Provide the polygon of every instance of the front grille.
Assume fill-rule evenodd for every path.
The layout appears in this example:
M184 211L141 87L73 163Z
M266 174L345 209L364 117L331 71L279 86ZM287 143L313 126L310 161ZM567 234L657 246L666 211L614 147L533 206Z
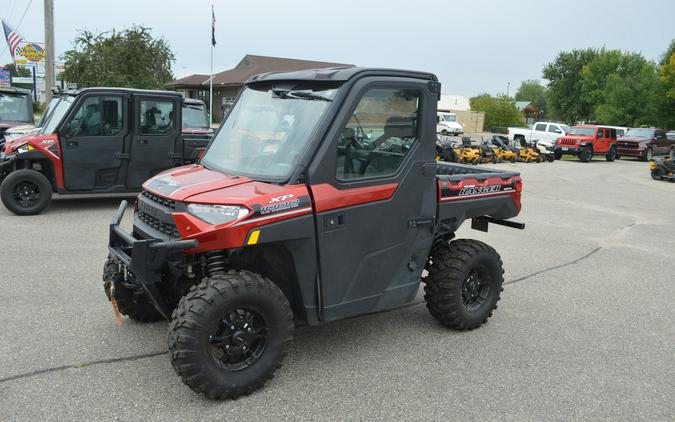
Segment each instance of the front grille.
M577 142L575 139L566 138L562 138L559 143L562 145L575 146Z
M147 191L143 191L141 195L144 197L149 199L154 202L167 208L172 211L175 211L175 201L158 196Z
M623 148L634 149L638 148L638 144L631 142L627 142L623 141L625 142L617 142L617 146Z
M161 221L157 218L139 210L136 215L138 219L145 223L154 229L173 238L179 238L180 235L174 223L166 223Z

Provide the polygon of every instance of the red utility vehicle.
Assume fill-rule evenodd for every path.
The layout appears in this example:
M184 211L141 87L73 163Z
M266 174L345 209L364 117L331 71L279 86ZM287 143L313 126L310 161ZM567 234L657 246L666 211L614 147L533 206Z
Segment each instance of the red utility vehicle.
M51 101L35 133L7 141L0 155L0 197L6 208L18 215L30 215L39 213L47 207L54 192L61 194L90 194L140 192L142 183L150 177L169 168L196 162L212 138L213 132L208 123L204 103L196 100L187 100L178 92L140 90L121 88L87 88L80 90L61 92Z
M605 155L606 161L614 161L617 156L617 151L616 142L617 138L616 129L602 126L592 125L580 125L573 126L567 134L557 139L555 146L555 158L559 159L564 155L575 155L583 162L587 162L591 161L594 155Z
M448 327L463 330L475 329L490 318L502 291L503 269L499 254L485 243L467 239L452 240L459 226L469 218L476 229L486 231L489 222L522 229L524 225L506 220L520 213L522 181L516 172L436 161L436 109L441 87L434 75L420 72L354 68L334 68L260 75L250 78L200 163L167 171L147 181L136 205L132 233L119 226L127 203L122 203L110 227L109 254L103 273L104 290L120 312L140 322L169 318L169 350L175 371L190 388L211 398L238 397L262 386L280 365L296 320L312 325L397 307L412 302L424 280L427 306L432 316Z

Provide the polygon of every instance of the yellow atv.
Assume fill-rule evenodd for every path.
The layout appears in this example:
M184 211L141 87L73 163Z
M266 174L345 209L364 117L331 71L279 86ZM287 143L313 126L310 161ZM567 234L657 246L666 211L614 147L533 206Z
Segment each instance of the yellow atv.
M512 163L517 162L517 154L513 148L508 145L508 138L504 136L495 135L490 138L486 141L491 144L494 151L497 157L497 162L508 161Z
M459 149L457 155L459 163L470 163L476 165L480 163L482 159L480 147L472 146L470 137L462 137L462 145Z
M536 162L538 163L542 161L542 159L538 152L532 147L527 144L524 139L520 139L520 146L516 146L518 154L518 161L527 162Z

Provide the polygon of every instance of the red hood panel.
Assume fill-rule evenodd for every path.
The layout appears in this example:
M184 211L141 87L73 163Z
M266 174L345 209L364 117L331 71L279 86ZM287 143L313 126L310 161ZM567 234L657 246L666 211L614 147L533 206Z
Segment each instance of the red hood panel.
M188 198L194 195L227 188L238 185L251 182L249 178L237 176L230 176L217 172L209 170L199 165L189 165L168 170L146 181L142 187L164 197L179 201L184 201Z

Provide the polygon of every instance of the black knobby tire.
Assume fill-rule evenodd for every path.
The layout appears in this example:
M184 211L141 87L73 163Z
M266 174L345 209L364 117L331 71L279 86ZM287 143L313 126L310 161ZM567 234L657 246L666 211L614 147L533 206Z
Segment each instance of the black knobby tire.
M235 398L246 395L263 386L281 365L287 344L292 338L293 328L293 314L287 298L277 285L258 274L246 271L231 271L226 274L205 278L200 284L193 286L188 294L181 299L173 314L169 329L168 343L173 367L184 383L194 391L213 399ZM256 335L264 335L264 343L260 346L262 339L255 339L253 344L243 343L241 331L227 332L229 322L238 320L236 316L250 312L256 315ZM252 361L242 360L243 350L250 354ZM247 349L236 344L249 344Z
M510 158L510 162L513 163L517 162L516 161L516 157L514 156L513 156Z
M555 158L553 154L549 154L547 157L547 161L550 162L554 162L555 160Z
M616 148L614 147L612 147L606 155L606 161L611 162L615 161L617 155L616 152Z
M144 292L131 290L117 283L114 290L114 295L120 313L135 321L143 323L160 321L164 318L156 309L145 294ZM109 256L103 268L103 286L107 299L111 301L112 280L116 277L123 277L118 271L118 264Z
M20 169L9 174L4 180L0 186L0 197L5 207L16 215L33 215L38 214L44 210L50 203L52 195L52 186L46 176L36 170L28 169Z
M586 147L579 153L578 157L580 161L585 163L591 161L593 156L593 152L591 148L590 147Z
M503 270L501 258L493 248L480 241L467 239L460 239L448 243L439 241L433 246L426 268L429 274L425 279L425 300L430 314L442 324L448 327L459 330L472 330L486 322L496 308L501 295L503 280ZM477 278L479 280L476 292L480 298L472 302L469 287L475 287Z
M657 180L661 180L663 175L663 173L661 169L660 168L656 168L652 170L651 170L650 174L651 174L652 179Z

